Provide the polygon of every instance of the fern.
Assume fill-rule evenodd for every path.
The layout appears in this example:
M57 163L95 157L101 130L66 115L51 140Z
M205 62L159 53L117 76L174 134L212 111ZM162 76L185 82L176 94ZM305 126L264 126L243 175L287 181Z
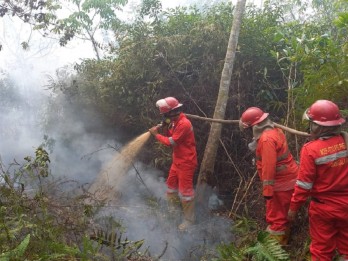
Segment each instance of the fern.
M253 246L246 249L244 253L253 257L253 260L264 261L266 261L291 260L288 254L279 244L274 238L269 237L269 233L263 231L259 232L256 244Z
M247 236L248 241L243 243L243 245L237 247L233 242L229 245L221 245L217 248L220 255L219 259L213 259L216 261L242 261L246 260L265 261L269 261L290 260L288 253L284 250L274 238L271 238L267 232L262 231L258 233L256 242L251 242Z
M1 261L5 261L10 260L17 259L23 256L28 245L30 241L30 234L28 234L20 244L14 249L8 252L4 253L3 252L0 256L0 259Z
M214 261L220 261L224 260L235 261L241 261L245 260L245 257L242 249L238 249L232 242L232 244L226 245L220 245L218 248L218 250L220 254L220 258L218 259L214 259Z
M94 230L92 235L90 235L90 239L98 242L103 245L110 247L110 248L118 251L118 254L128 258L132 256L135 253L143 246L144 240L132 241L128 240L127 238L123 238L123 233L115 230L107 231L105 231L101 229Z

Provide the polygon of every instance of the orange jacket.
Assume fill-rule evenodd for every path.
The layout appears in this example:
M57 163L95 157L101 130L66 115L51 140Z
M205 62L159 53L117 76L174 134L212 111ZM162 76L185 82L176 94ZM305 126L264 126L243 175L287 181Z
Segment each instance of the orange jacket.
M348 201L348 154L344 140L340 134L327 139L319 139L306 143L301 150L300 169L299 167L298 179L295 186L295 191L293 195L290 207L291 210L296 211L301 207L309 196L311 196L313 200L324 203L327 205L334 205L347 211Z
M287 191L293 189L296 181L298 166L288 148L286 138L282 130L278 128L274 128L263 131L257 143L256 152L256 164L259 176L263 184L263 196L273 196L273 191Z
M197 161L196 144L192 124L187 118L184 113L181 113L176 121L172 122L168 130L168 135L166 136L159 134L156 135L156 139L163 144L167 146L171 146L173 149L173 165L180 168L195 168L197 165Z

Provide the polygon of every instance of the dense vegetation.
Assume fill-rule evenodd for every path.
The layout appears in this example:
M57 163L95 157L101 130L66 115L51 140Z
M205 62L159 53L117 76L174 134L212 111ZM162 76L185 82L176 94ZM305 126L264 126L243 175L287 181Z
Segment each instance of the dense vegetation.
M107 54L102 58L96 53L96 59L85 60L74 67L74 72L70 73L63 68L52 79L50 87L58 99L67 99L74 104L95 110L106 125L127 131L129 139L141 134L160 120L155 104L156 100L168 96L174 96L184 103L186 113L210 117L213 113L233 15L233 10L229 4L219 4L209 8L180 8L162 11L158 1L144 1L133 23L123 23L115 17L103 28L114 31L114 44L97 45L90 37L94 47L102 47ZM248 5L242 24L227 109L226 119L237 119L247 107L256 105L270 112L274 121L296 129L306 130L301 121L302 112L314 101L322 98L335 100L346 116L348 111L348 55L347 40L348 18L348 1L315 0L310 2L290 1L267 1L261 9ZM264 226L262 204L254 168L251 163L253 155L247 148L248 141L239 131L238 126L226 125L223 129L214 176L209 179L208 184L216 189L219 195L225 199L228 207L220 211L230 218L244 221L238 223L254 237L239 241L237 246L221 246L221 260L225 260L236 254L235 260L242 260L247 256L253 256L259 260L286 260L284 253L275 251L280 259L269 259L254 253L260 253L257 244L265 241L263 235L256 236L254 232ZM7 245L1 244L0 252L6 253L15 247L22 248L31 240L41 241L45 227L32 237L25 237L40 220L27 220L25 215L16 213L18 220L12 218L11 223L4 222L5 227L17 222L21 224L19 233L8 228L6 236L11 239ZM87 256L92 253L81 253L71 242L78 244L89 244L89 239L83 239L82 234L70 235L69 231L58 232L48 229L52 235L47 240L61 245L54 245L54 249L64 249L65 255ZM307 253L308 245L306 215L304 210L295 226L289 255L304 260ZM166 171L170 163L170 152L159 147L152 140L139 158L144 162ZM198 154L201 161L209 130L209 123L197 120L192 120L195 129ZM34 211L32 198L29 202L18 192L10 190L13 200L21 202L20 206ZM297 156L304 140L288 134L292 152ZM60 22L62 26L76 25L70 39L79 31L78 16ZM43 196L34 204L42 211L48 209ZM76 216L77 231L82 231L87 221ZM39 215L51 222L64 222L52 218L51 214L45 211ZM47 122L47 128L54 128L54 120ZM134 242L132 246L136 250L140 242ZM251 226L252 220L257 220L257 226ZM255 248L247 248L256 240ZM1 86L9 86L3 80ZM50 250L45 245L45 252Z

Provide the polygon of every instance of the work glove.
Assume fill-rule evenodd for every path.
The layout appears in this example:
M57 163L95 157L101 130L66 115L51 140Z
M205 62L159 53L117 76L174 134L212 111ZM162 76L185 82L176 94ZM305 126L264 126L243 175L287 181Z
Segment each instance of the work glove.
M158 134L158 130L159 126L157 126L159 125L155 126L149 129L149 132L154 136L156 136Z
M157 125L158 127L159 132L163 133L161 134L166 134L169 128L170 121L170 119L168 124L168 120L167 122L165 118L162 122Z
M287 217L290 222L294 222L296 218L297 214L297 212L295 211L289 210L288 212L288 216Z

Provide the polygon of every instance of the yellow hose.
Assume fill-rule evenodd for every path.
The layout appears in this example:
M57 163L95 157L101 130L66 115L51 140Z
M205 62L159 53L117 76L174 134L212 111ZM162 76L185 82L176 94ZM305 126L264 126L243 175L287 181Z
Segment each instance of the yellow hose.
M226 124L238 124L239 122L239 120L228 120L216 119L204 117L202 117L195 115L185 113L186 116L193 119L203 120L205 121L221 123ZM310 137L311 135L305 132L300 131L284 126L280 124L276 123L273 122L275 126L282 129L283 130L293 134L302 136L306 137Z

